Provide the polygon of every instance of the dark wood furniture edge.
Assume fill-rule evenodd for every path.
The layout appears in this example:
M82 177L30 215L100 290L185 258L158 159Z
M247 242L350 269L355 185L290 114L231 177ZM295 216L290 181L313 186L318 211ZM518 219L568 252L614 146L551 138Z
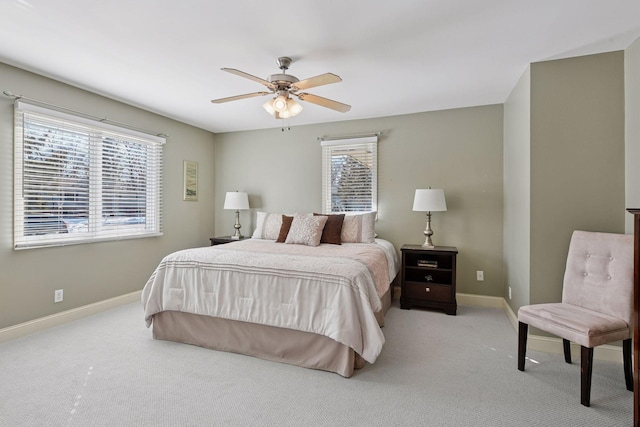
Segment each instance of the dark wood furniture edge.
M435 246L432 248L426 248L420 245L414 244L403 244L401 248L401 250L405 249L414 250L421 250L438 251L453 252L457 254L459 252L458 251L457 247L445 246Z
M218 236L209 238L212 247L213 246L219 244L224 244L243 240L252 238L249 236L244 236L240 239L231 239L231 238L230 234L229 236Z
M634 411L634 419L633 426L640 427L640 395L639 391L640 381L640 349L639 345L640 337L640 320L639 316L640 302L639 304L640 296L640 208L631 208L626 210L634 216L634 308L633 325L634 329L633 346L633 375Z

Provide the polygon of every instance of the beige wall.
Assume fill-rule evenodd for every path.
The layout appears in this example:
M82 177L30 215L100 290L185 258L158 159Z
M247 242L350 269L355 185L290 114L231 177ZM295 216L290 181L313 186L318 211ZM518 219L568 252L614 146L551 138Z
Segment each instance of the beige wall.
M271 212L308 212L321 210L321 149L316 137L331 135L337 136L382 131L378 151L378 220L376 230L380 237L391 241L398 249L405 243L421 244L424 240L425 214L411 211L415 188L444 188L449 211L433 213L434 242L438 245L457 246L459 251L458 292L497 296L502 296L504 287L502 257L502 168L503 110L501 105L485 106L364 120L348 121L296 127L283 131L278 129L217 134L215 138L216 173L215 178L216 210L216 235L229 235L233 230L234 212L222 210L225 192L237 190L249 192L252 211L240 214L244 234L253 232L256 209ZM485 282L476 282L475 270L485 271Z
M12 250L13 100L0 96L0 328L141 289L157 262L168 253L181 248L206 245L209 237L233 232L233 212L222 210L225 191L248 190L253 210L240 214L245 235L253 232L256 209L273 212L320 211L321 167L319 136L383 131L379 146L379 217L377 233L397 246L424 241L425 214L411 211L414 189L428 186L444 188L449 211L434 214L435 243L459 247L458 292L508 297L507 288L512 286L514 312L523 304L559 300L568 238L575 228L622 232L631 223L623 208L640 204L640 173L634 164L640 156L640 122L634 119L640 111L640 40L624 52L618 52L533 64L527 69L504 105L495 105L362 120L267 130L227 133L217 135L0 63L0 88L100 116L169 134L164 156L164 237L20 251ZM200 164L200 201L182 202L182 160L197 160ZM65 302L53 304L53 289L65 289ZM475 270L485 270L485 282L475 281Z
M531 171L531 130L530 115L531 93L531 70L528 66L504 104L504 250L505 284L504 297L513 309L529 303L530 289L529 285L530 267L530 219L531 197L530 187ZM509 298L509 288L511 288L511 298Z
M640 39L638 39L625 50L625 166L625 195L627 208L636 208L640 207ZM633 233L633 217L630 213L625 216L625 229L628 234Z
M504 143L505 171L505 239L506 291L511 285L513 298L509 301L507 290L504 295L515 313L521 305L560 301L568 245L573 230L624 232L625 212L625 152L624 117L625 111L624 52L607 53L531 64L519 81L505 104L505 139Z
M188 247L207 245L214 229L213 192L214 156L212 134L196 128L0 63L0 88L18 94L146 129L161 131L169 135L164 151L164 182L163 227L164 233L162 237L17 251L13 251L13 174L13 99L0 95L0 328L16 324L142 289L146 281L161 258L171 251ZM200 163L199 202L182 202L183 160L196 160ZM64 289L64 301L54 305L53 298L55 289Z
M609 53L531 64L531 262L530 303L536 303L560 301L566 257L570 237L573 230L624 232L625 209L624 154L624 54L620 51Z

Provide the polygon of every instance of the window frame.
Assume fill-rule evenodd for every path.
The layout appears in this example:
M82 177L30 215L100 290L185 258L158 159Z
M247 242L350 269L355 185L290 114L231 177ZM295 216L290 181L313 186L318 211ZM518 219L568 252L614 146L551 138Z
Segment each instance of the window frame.
M378 136L369 136L352 138L330 139L325 139L321 140L322 154L322 208L324 213L359 213L377 211L377 150ZM334 210L332 195L332 158L337 153L344 150L365 151L369 157L367 160L371 163L371 184L368 188L372 192L369 198L370 209L342 210Z
M116 240L162 236L162 153L166 138L115 125L43 106L35 102L16 99L14 106L14 250ZM68 150L70 146L77 147L85 155L74 163L83 169L85 176L83 184L66 184L49 198L67 201L67 191L74 191L84 186L83 201L72 205L70 209L77 208L82 212L81 227L74 227L71 219L49 202L38 207L36 215L28 204L45 192L28 191L25 184L33 180L41 185L50 183L44 172L27 175L34 168L35 160L26 158L27 149L34 145L34 135L38 127L48 130L54 136L49 139L37 139L52 150ZM120 148L118 159L128 167L136 163L141 181L120 190L114 190L103 185L104 172L114 172L114 166L110 167L107 153L114 152L114 147ZM51 167L55 178L62 180L62 169L70 166L71 160L54 161L51 156L41 163ZM134 218L129 214L118 214L119 209L134 199L140 199L138 208L144 215ZM61 134L83 135L71 144ZM103 206L103 198L111 195L116 202ZM55 230L48 230L48 222L54 222Z

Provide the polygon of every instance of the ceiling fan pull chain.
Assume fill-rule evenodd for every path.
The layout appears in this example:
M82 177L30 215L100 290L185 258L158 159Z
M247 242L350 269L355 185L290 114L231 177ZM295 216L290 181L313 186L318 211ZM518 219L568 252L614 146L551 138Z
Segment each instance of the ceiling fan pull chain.
M285 131L285 127L284 122L285 119L281 119L281 131L283 132ZM290 125L290 121L289 119L286 127L289 132L291 129Z

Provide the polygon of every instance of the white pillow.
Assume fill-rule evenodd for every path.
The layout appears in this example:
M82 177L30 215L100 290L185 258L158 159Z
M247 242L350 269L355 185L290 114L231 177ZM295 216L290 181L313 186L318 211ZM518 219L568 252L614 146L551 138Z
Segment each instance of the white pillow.
M293 220L285 241L286 244L300 244L310 246L319 246L323 230L328 218L327 216L318 216L294 214Z
M266 217L267 213L265 212L258 211L256 214L256 227L252 235L252 238L261 239L262 235L265 217Z
M276 240L278 237L282 223L282 214L270 213L262 212L258 211L256 218L256 228L251 238L261 239Z
M345 215L341 235L341 239L342 243L375 243L375 224L376 212L369 212L369 213L349 215L350 214Z

